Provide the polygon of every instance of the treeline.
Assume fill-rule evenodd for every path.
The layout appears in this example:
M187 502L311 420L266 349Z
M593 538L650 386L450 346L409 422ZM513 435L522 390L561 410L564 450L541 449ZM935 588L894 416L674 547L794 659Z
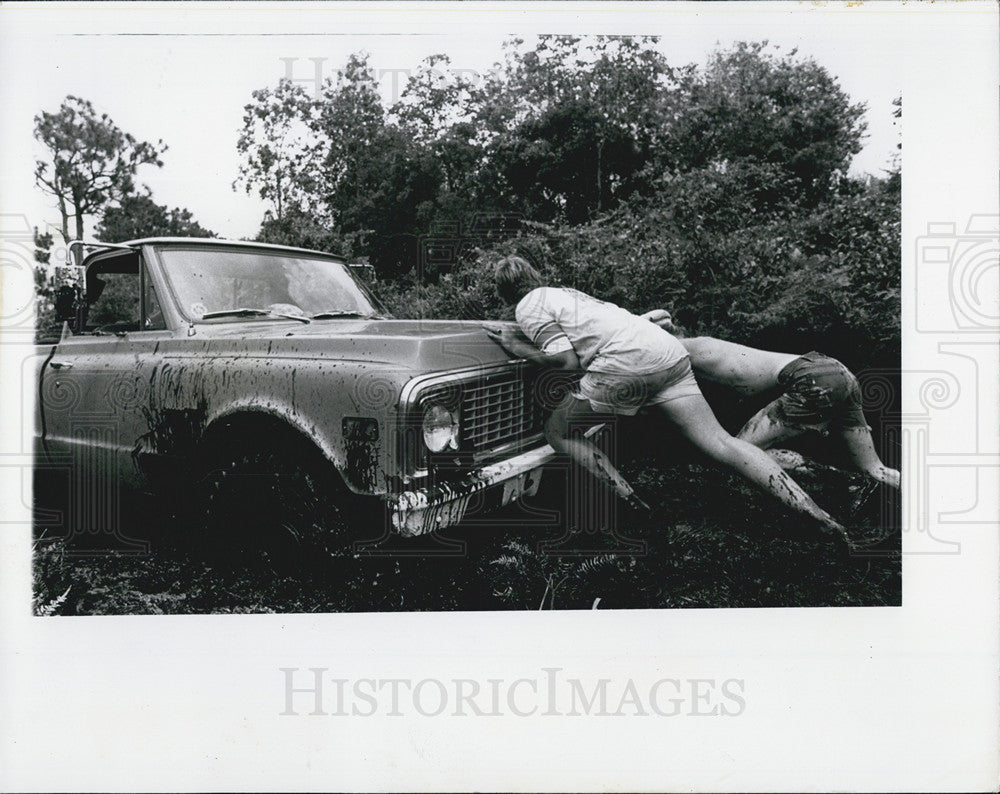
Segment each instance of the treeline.
M55 112L41 111L34 118L34 137L46 155L35 163L35 183L42 191L55 199L61 222L56 230L65 245L72 239L84 239L86 217L96 217L95 238L107 242L118 242L150 236L216 236L200 225L187 209L167 207L154 202L149 187L136 183L137 170L142 167L163 167L162 155L169 149L162 140L156 142L142 141L118 127L106 113L99 113L90 101L69 94ZM53 231L35 231L36 261L47 265L54 242Z
M862 145L866 107L851 101L832 76L814 61L762 43L744 43L714 53L703 67L670 65L653 38L542 36L530 42L510 39L496 67L481 77L452 69L446 55L431 56L408 78L396 102L385 105L366 55L357 54L315 93L290 80L253 92L236 145L242 162L235 187L258 195L270 204L256 239L334 252L374 264L381 292L398 315L477 319L502 313L490 286L489 260L498 253L520 251L560 283L570 284L638 311L664 305L689 329L776 348L824 350L856 368L899 365L900 179L898 156L881 177L849 178L849 164ZM211 236L186 210L159 205L135 179L139 167L159 167L167 145L136 140L81 98L69 96L57 111L36 116L35 133L47 156L36 163L36 184L58 201L63 237L82 236L84 216L97 217L96 237L111 242L152 235ZM39 262L44 262L53 237L43 233L37 241ZM871 112L900 116L899 102Z
M851 179L847 167L862 145L865 107L852 102L830 74L815 62L759 42L713 53L706 66L672 67L651 38L541 36L529 44L515 38L506 43L503 62L478 80L452 70L446 56L431 56L410 76L397 102L385 107L366 56L358 53L314 95L291 80L254 92L239 139L242 167L237 184L271 203L257 239L325 250L371 261L381 281L380 288L400 315L476 318L500 313L489 283L488 258L499 251L520 251L555 278L637 310L667 305L689 329L779 348L819 347L859 368L899 360L899 164L889 162L883 178Z
M90 101L69 94L54 112L42 111L34 117L34 136L46 156L35 161L35 185L55 199L60 216L60 225L44 231L34 230L36 342L47 343L58 336L60 329L53 312L56 284L50 266L57 233L64 244L85 238L85 220L97 217L94 239L111 243L156 236L215 237L214 233L198 223L187 208L169 208L154 201L150 187L136 183L137 172L142 167L163 167L161 156L169 147L161 140L154 143L140 140L118 127L106 113L99 113ZM123 282L110 282L104 294L106 299L114 294L125 306L132 298ZM65 248L57 260L70 261ZM78 248L73 255L78 258L82 253Z

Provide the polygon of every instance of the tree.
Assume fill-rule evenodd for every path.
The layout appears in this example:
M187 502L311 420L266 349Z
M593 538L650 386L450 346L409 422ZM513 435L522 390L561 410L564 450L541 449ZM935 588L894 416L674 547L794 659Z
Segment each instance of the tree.
M252 93L253 101L245 106L243 125L237 144L237 151L243 157L238 178L232 186L242 185L248 194L255 188L260 198L272 202L277 220L281 221L288 207L309 205L316 194L315 173L321 149L310 128L312 102L303 88L283 78L276 88L259 89Z
M528 50L517 38L507 43L507 60L476 87L471 79L450 71L446 55L430 55L408 80L398 102L386 110L364 53L353 54L335 79L328 80L315 99L285 80L277 89L257 91L247 108L238 148L244 159L239 181L273 202L267 236L306 228L298 221L281 224L291 202L339 237L352 236L384 275L403 274L419 262L420 251L411 242L435 227L455 227L474 213L513 214L532 220L567 219L577 224L613 207L643 186L640 176L657 138L657 98L670 85L671 71L651 38L593 37L584 43L573 37L543 36Z
M293 204L288 207L280 219L267 211L255 241L304 248L350 257L354 253L349 240L344 238L328 225L318 222L315 216Z
M40 188L56 198L61 216L63 237L69 243L69 217L75 218L76 240L83 237L85 216L99 211L108 204L133 192L135 175L139 166L146 164L162 166L160 156L167 148L161 140L156 144L138 140L116 126L107 114L98 114L89 101L69 95L55 113L41 112L35 118L34 136L47 150L48 160L36 160L35 179Z
M731 50L715 52L704 70L688 70L681 75L672 122L666 126L657 167L661 174L703 168L725 169L736 161L776 167L792 184L788 197L809 207L818 204L847 170L854 155L860 151L864 128L865 105L852 103L834 78L813 60L796 58L795 50L783 56L769 50L766 42L751 43L739 42Z
M426 232L433 218L442 180L441 166L434 158L433 151L410 135L407 128L390 123L365 53L351 54L336 80L328 80L310 115L310 123L315 139L323 142L322 156L316 174L316 186L323 208L319 219L327 220L340 237L353 241L357 254L368 257L374 266L387 275L398 275L417 264L419 253L406 243L414 233Z
M44 264L49 264L51 255L51 249L53 242L53 235L49 232L39 232L38 228L34 227L33 231L34 257L35 261Z
M385 111L381 103L376 82L365 53L350 54L344 69L339 72L336 80L328 79L323 87L312 122L314 135L324 142L319 188L338 226L350 232L363 232L374 208L374 196L385 177L390 141L386 134Z
M408 79L399 99L389 110L389 118L394 125L405 131L408 137L429 153L440 166L442 179L441 188L444 193L455 195L472 189L472 181L477 169L480 153L475 141L475 128L470 101L475 89L473 79L460 73L450 73L450 60L447 55L437 54L425 59Z
M48 232L40 232L36 226L33 230L34 254L34 277L36 321L36 343L43 343L50 340L57 335L58 325L55 320L54 304L55 294L55 287L49 267L53 235Z
M401 250L397 241L429 226L442 179L442 168L430 149L414 133L414 124L390 124L365 53L351 54L344 69L323 85L320 95L314 99L285 79L274 89L257 90L245 110L244 124L237 147L244 160L235 187L243 183L248 191L254 188L272 204L258 235L259 239L366 256L390 274L410 268L417 260L410 245Z
M896 187L899 188L901 183L901 152L902 148L901 133L902 103L902 96L897 96L892 100L893 112L892 110L893 125L896 129L897 139L896 150L891 158L887 172L891 181L894 181Z
M471 96L474 122L480 133L486 165L480 182L484 198L502 210L516 210L535 220L565 219L577 224L586 221L646 187L640 177L654 150L663 122L661 110L674 81L674 73L656 47L656 37L594 37L583 40L568 36L540 36L532 49L522 50L523 41L514 38L506 43L506 61Z
M531 42L509 39L503 59L477 83L452 73L445 55L429 56L410 77L397 103L385 109L365 54L351 55L345 68L314 99L287 84L272 92L255 92L248 123L270 131L267 156L254 158L252 136L240 140L250 177L281 198L282 210L261 228L262 237L303 245L310 239L331 250L349 242L354 253L368 257L384 279L409 273L437 238L454 247L488 246L540 222L558 227L594 226L622 211L663 224L647 236L672 237L669 251L703 304L725 314L720 296L755 266L777 271L793 247L787 234L769 242L755 235L786 218L800 217L863 190L845 174L864 132L863 105L853 104L832 77L812 60L774 51L764 43L743 44L715 53L706 67L670 67L653 37L604 37L541 36ZM434 280L458 258L453 253L433 260L449 262L418 271ZM504 229L481 231L473 216L504 218ZM760 251L739 246L745 240L760 241ZM290 201L297 209L285 223Z
M201 226L187 209L177 208L170 209L153 201L148 191L141 193L135 193L122 197L118 205L106 208L96 229L96 237L105 242L120 242L148 237L166 236L177 237L216 237L215 233Z

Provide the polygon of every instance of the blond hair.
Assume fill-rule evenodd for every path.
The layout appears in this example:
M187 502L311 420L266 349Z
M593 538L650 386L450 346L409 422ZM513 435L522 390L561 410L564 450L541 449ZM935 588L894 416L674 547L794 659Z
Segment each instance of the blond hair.
M540 273L524 258L517 256L508 256L498 261L494 268L494 275L498 296L507 303L514 303L533 289L544 285L544 281Z

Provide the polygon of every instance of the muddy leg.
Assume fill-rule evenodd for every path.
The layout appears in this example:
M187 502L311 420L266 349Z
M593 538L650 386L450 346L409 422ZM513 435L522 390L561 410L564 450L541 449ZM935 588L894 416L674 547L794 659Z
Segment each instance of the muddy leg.
M782 422L777 411L778 402L774 401L760 411L745 424L736 437L766 451L769 456L786 472L811 473L817 469L832 470L832 468L806 459L800 453L785 449L772 449L773 445L798 436L805 432L802 428L790 427Z
M659 405L671 421L675 423L692 443L716 461L729 466L794 510L812 517L826 530L846 539L846 532L830 515L820 508L796 482L783 471L777 463L762 450L744 440L730 436L720 425L702 395L679 398Z
M568 395L564 401L556 408L546 424L545 431L546 439L556 451L567 455L577 464L586 469L611 488L621 497L627 500L635 491L615 468L609 458L589 441L571 436L570 429L575 424L583 424L592 418L595 425L600 418L591 408L587 401Z
M762 449L768 449L777 443L800 435L804 432L803 429L791 427L783 423L779 417L777 399L763 408L749 420L735 437Z
M841 431L840 436L846 448L850 459L856 468L875 480L898 490L900 486L900 471L885 466L879 458L874 446L870 431L863 427L845 429Z
M767 453L784 471L807 471L809 467L807 460L799 453L791 450L783 449L767 449Z

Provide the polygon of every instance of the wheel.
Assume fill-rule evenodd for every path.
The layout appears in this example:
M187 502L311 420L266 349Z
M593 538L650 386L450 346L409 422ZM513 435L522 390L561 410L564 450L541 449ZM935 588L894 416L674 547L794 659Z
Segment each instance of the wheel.
M259 557L273 563L300 564L323 557L343 555L347 544L347 492L334 469L311 443L290 436L267 438L256 434L249 438L231 439L215 446L196 477L194 506L203 520L194 522L205 545L217 552L242 561Z

